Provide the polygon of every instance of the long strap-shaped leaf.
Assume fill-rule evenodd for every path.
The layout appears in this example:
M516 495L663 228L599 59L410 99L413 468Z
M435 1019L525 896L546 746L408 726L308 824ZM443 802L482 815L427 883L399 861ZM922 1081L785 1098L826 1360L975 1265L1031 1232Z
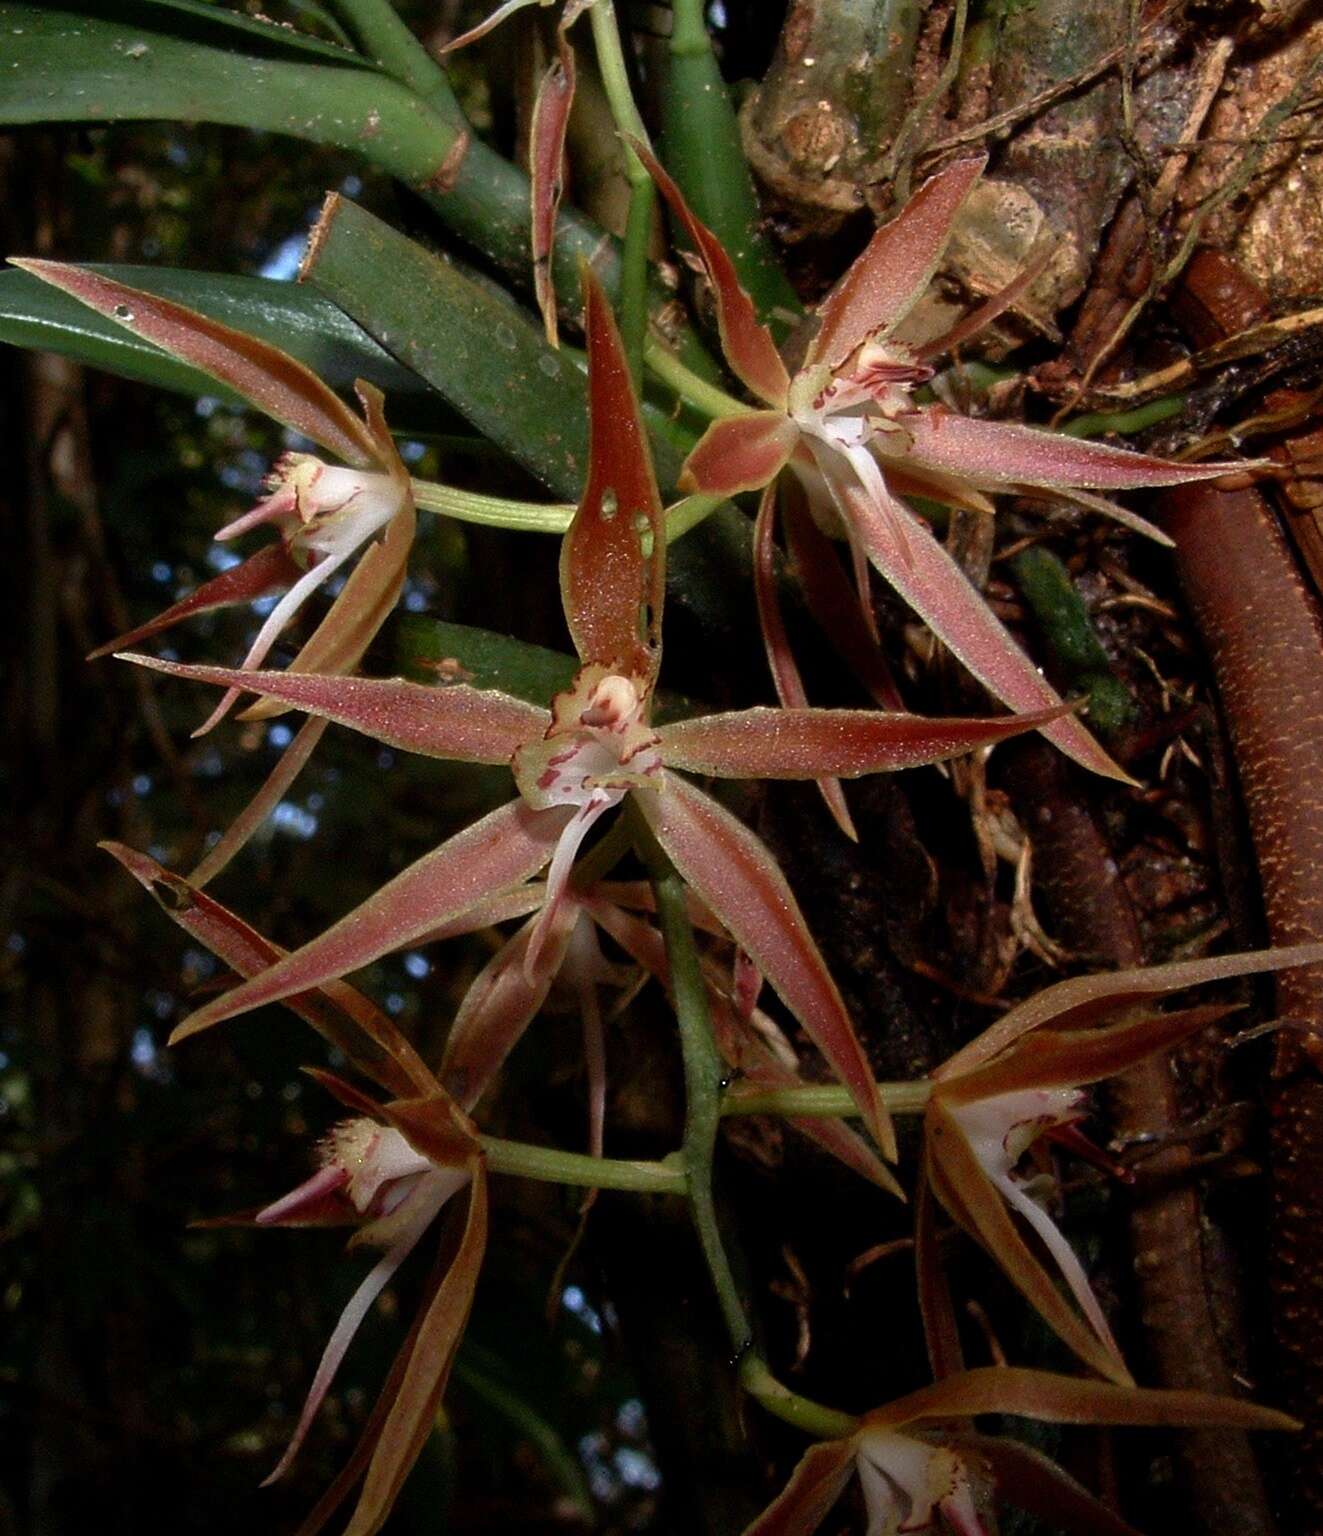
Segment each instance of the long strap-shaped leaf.
M676 774L668 774L662 792L655 797L641 793L637 798L661 843L683 878L712 909L786 1003L850 1091L871 1133L887 1157L896 1159L894 1131L873 1076L839 992L812 937L789 886L767 849L747 828L706 795Z
M278 1001L357 970L388 953L404 947L491 896L510 889L538 872L547 862L570 813L563 809L534 812L518 799L498 809L415 862L324 933L257 976L193 1014L180 1028L188 1034L269 1002Z

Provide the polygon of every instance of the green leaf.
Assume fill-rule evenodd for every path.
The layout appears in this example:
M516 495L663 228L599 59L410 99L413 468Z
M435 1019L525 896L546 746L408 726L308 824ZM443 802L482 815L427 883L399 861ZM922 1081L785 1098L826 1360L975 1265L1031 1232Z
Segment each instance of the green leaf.
M413 681L435 684L458 680L478 689L495 689L544 707L554 695L569 689L579 665L573 656L478 628L416 616L401 615L396 626L396 657L402 673Z
M588 459L584 374L567 353L551 349L539 328L506 300L348 200L333 195L318 227L306 272L307 281L353 317L401 362L424 377L487 437L513 455L558 496L578 500Z
M425 382L392 359L353 321L325 299L296 284L269 279L120 264L90 264L90 269L130 286L184 304L216 320L278 346L308 366L334 388L347 391L360 376L390 394L429 395ZM198 395L224 395L226 391L206 374L176 360L59 289L22 271L0 271L0 342L60 353L123 376Z
M667 85L663 98L664 125L661 157L697 217L716 234L727 251L761 318L782 341L803 309L762 230L762 212L743 150L737 117L719 67L703 17L703 0L677 0L674 10Z
M5 1L0 4L0 35L5 36L4 67L0 72L0 122L151 120L207 121L281 133L359 153L411 185L426 187L437 175L460 130L391 77L350 52L296 31L249 19L195 0L97 0L94 13Z

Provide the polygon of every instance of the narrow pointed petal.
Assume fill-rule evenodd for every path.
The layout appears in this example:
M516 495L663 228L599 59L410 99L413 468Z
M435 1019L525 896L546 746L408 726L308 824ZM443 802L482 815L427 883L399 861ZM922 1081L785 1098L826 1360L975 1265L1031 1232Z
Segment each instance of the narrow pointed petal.
M1187 1390L1147 1389L1017 1367L979 1367L920 1389L867 1415L865 1421L890 1427L917 1422L1000 1413L1052 1423L1125 1426L1210 1427L1279 1430L1299 1428L1297 1421L1282 1413L1234 1398Z
M984 600L922 520L901 507L902 515L908 520L905 552L897 549L889 523L865 496L847 491L851 519L876 568L959 660L1004 704L1020 713L1059 708L1063 701L1005 629ZM1133 782L1077 719L1067 715L1042 727L1043 734L1068 756L1087 769L1125 783Z
M852 592L831 540L820 531L803 500L803 492L791 477L783 503L783 518L788 554L810 612L836 652L881 709L903 713L905 707L890 668L878 644L860 615L856 594Z
M260 668L272 646L311 593L328 579L348 556L342 555L325 557L305 572L283 596L264 621L239 669L241 674ZM238 686L231 686L204 721L192 734L195 738L206 735L224 718L244 690Z
M685 492L729 496L769 485L788 461L801 433L794 420L780 412L762 411L745 415L726 417L712 422L684 463L679 486Z
M567 818L564 810L534 812L516 800L494 812L412 864L323 934L234 990L194 1013L176 1034L189 1034L256 1007L301 993L364 967L383 955L411 944L423 935L489 897L519 884L545 865Z
M471 1111L544 1003L563 959L577 913L567 902L565 914L556 922L532 976L527 973L526 959L535 923L528 923L496 953L470 985L449 1031L437 1075L463 1108Z
M403 1261L413 1249L451 1191L418 1195L418 1208L395 1243L377 1262L356 1290L340 1316L325 1348L289 1444L276 1466L260 1485L266 1487L280 1479L292 1464L330 1387L353 1338L370 1308Z
M922 1165L915 1195L914 1247L917 1295L929 1361L934 1378L939 1381L964 1369L965 1362L951 1290L941 1258L937 1228L937 1213L930 1166L930 1150L925 1144Z
M1029 1038L1022 1038L985 1067L943 1081L941 1091L947 1102L958 1104L1033 1088L1078 1087L1112 1077L1152 1055L1168 1051L1194 1033L1217 1022L1242 1006L1209 1004L1168 1013L1152 1013L1108 1027L1080 1030L1039 1029Z
M921 465L967 478L980 485L1021 484L1046 488L1115 491L1176 485L1245 472L1245 462L1179 464L1105 444L1011 423L982 420L937 407L930 407L902 419L912 439L911 456Z
M893 220L878 229L870 242L820 308L821 324L807 361L837 368L865 339L890 331L917 301L935 273L957 215L987 162L984 155L954 162L925 182Z
M664 586L665 538L661 507L648 444L616 325L604 292L590 268L583 267L589 365L590 462L585 493L562 545L560 571L566 618L581 660L651 682L660 659L660 627Z
M774 408L784 409L789 391L789 376L770 332L758 319L754 305L738 279L735 267L719 240L690 210L679 187L645 146L631 138L630 143L651 174L676 219L681 223L700 255L713 290L723 351L734 374L760 399Z
M89 653L87 660L97 659L149 638L192 616L250 602L293 585L304 572L289 555L281 542L277 541L199 587L148 622L119 636Z
M1008 1278L1060 1339L1092 1370L1114 1382L1132 1385L1132 1380L1109 1335L1104 1340L1065 1299L1051 1277L1024 1240L1006 1208L1001 1191L989 1179L961 1129L944 1105L934 1100L925 1115L925 1132L931 1151L930 1171L934 1191L953 1218L989 1252Z
M802 779L828 774L848 778L915 767L951 758L1056 721L1070 706L1059 704L1053 709L994 717L929 717L869 710L755 708L677 721L657 728L667 766L718 777Z
M344 1536L375 1536L391 1509L407 1475L435 1427L435 1419L470 1312L487 1239L488 1200L485 1174L479 1167L471 1185L466 1223L457 1253L427 1304L377 1438L358 1503Z
M1067 501L1078 506L1095 512L1166 548L1175 548L1175 541L1154 523L1104 498L1076 489L1061 488L1049 493L1050 499ZM1020 494L1031 499L1036 495L1040 497L1046 494L1038 487L1021 487Z
M782 705L791 708L807 708L808 698L788 640L780 607L774 563L774 522L776 502L776 487L769 484L761 499L754 530L754 586L764 644L777 695ZM844 836L857 843L858 838L839 779L829 775L817 778L818 789L829 812Z
M1075 977L1043 989L1007 1012L1002 1018L941 1065L933 1074L935 1081L954 1078L992 1060L1027 1032L1047 1024L1057 1028L1082 1028L1145 999L1220 980L1323 963L1323 943L1314 943Z
M533 110L530 132L531 231L533 269L536 301L543 318L547 340L553 347L558 345L557 312L551 265L556 219L563 188L563 168L566 134L575 91L575 58L561 31L557 31L558 57L553 60L540 82Z
M190 882L199 889L217 876L243 848L274 811L287 794L323 736L329 722L315 717L305 721L262 785L212 848L190 874Z
M451 760L496 764L508 763L517 747L542 736L550 721L550 712L509 695L459 684L435 688L402 680L191 666L127 653L122 659L177 677L262 695L327 720L347 726L399 750Z
M764 845L742 824L710 798L678 776L668 774L661 795L639 799L659 839L685 881L695 889L767 978L851 1093L873 1137L889 1160L896 1158L894 1131L842 998L811 935L787 882Z
M844 1490L855 1468L855 1448L852 1439L820 1442L810 1447L797 1465L785 1487L769 1507L745 1529L743 1536L808 1536L819 1528Z
M370 433L350 408L309 369L279 349L171 301L132 288L89 269L44 260L11 258L11 264L58 288L129 331L229 386L273 419L303 434L348 463L361 468L375 462L376 450Z
M412 1046L390 1019L347 983L336 980L318 991L288 997L285 1004L346 1056L359 1070L393 1094L413 1095L420 1089L435 1088L435 1079ZM101 844L158 902L175 923L242 977L256 976L285 957L285 953L219 903L148 856L113 841ZM195 1031L180 1026L170 1037L171 1046Z

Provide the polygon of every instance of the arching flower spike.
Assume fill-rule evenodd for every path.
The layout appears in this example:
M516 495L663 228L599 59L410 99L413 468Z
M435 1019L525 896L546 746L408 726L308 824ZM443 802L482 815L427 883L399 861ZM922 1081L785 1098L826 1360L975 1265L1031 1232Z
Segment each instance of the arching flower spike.
M187 1027L196 1029L345 974L410 943L551 865L547 902L529 942L527 965L535 969L575 854L590 824L631 793L684 878L769 981L852 1092L879 1146L894 1156L892 1129L848 1014L784 877L758 838L675 769L717 776L805 779L886 771L936 761L1042 724L1050 714L956 721L858 710L758 709L706 716L653 727L649 714L659 664L665 547L660 505L642 424L609 305L592 275L585 271L591 446L587 488L562 546L561 581L567 620L583 669L548 712L503 694L458 686L435 689L397 680L345 679L184 666L137 657L129 658L174 675L234 687L352 726L391 746L444 758L512 765L522 796L414 864L331 929L263 974L200 1010Z

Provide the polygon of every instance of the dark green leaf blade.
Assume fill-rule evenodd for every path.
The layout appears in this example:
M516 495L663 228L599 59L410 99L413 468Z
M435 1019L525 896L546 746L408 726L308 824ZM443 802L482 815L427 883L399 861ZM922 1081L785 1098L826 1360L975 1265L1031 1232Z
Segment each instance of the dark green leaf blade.
M5 36L5 66L0 72L0 122L152 120L206 121L286 134L357 152L413 186L425 187L434 182L460 131L393 78L347 51L284 28L245 19L213 6L162 0L99 0L91 11L6 2L0 4L0 35Z
M430 392L424 381L390 357L358 325L326 299L297 284L271 279L122 264L92 264L91 269L135 288L181 303L225 324L281 347L341 392L349 389L357 377L365 379L391 395L427 396ZM180 362L56 288L18 270L0 271L0 342L60 353L123 376L192 394L239 399L204 373Z

